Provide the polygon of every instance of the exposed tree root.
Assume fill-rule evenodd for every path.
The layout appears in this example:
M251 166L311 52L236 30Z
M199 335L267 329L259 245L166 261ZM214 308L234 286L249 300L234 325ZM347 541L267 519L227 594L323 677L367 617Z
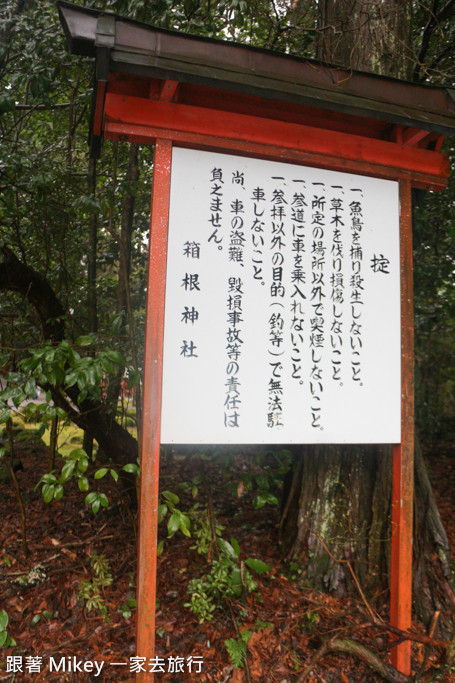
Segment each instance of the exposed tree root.
M368 664L374 671L380 675L387 681L391 683L411 683L413 678L401 673L390 664L382 660L370 650L362 644L350 639L334 639L329 643L328 650L332 652L341 652L355 655Z
M431 637L403 631L385 624L373 623L372 627L380 627L394 633L399 636L399 641L394 641L394 645L407 639L443 650L440 660L425 671L420 670L418 674L409 676L400 672L387 661L385 661L362 643L350 638L335 637L324 642L311 659L299 677L296 683L304 683L311 672L319 661L326 655L330 653L343 653L356 656L368 665L387 682L394 683L429 683L434 679L435 673L440 671L442 667L450 665L455 659L455 634L450 641L435 640Z

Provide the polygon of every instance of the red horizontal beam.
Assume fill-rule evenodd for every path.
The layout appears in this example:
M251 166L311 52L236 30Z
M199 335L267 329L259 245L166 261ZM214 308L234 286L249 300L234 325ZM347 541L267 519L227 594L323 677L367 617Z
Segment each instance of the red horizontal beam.
M443 189L447 186L447 180L436 177L407 171L401 171L382 166L347 160L328 156L263 144L223 139L207 135L182 133L145 126L106 122L104 129L105 139L120 141L128 141L140 144L153 144L157 138L167 139L177 144L197 149L216 150L223 152L235 152L243 155L292 163L308 165L334 170L354 173L387 179L407 179L417 188L437 191Z
M319 127L322 120L324 121L324 128L378 139L390 139L390 124L379 120L315 107L292 102L261 97L257 95L236 92L213 87L180 82L177 95L168 99L181 104L250 115L263 118L265 111L267 118ZM158 100L166 99L160 96L164 81L160 79L149 79L129 74L109 73L109 92L117 94Z
M384 176L391 177L394 171L406 171L424 176L430 180L429 184L436 188L446 186L445 180L449 175L449 158L441 153L380 140L298 124L278 121L271 119L168 102L154 101L136 97L107 93L105 103L105 134L115 137L122 129L112 124L122 124L124 139L129 139L140 131L141 142L151 143L158 137L191 142L188 137L201 135L200 144L209 139L216 139L218 147L236 148L235 143L279 148L319 156L324 166L340 166L339 161L356 163L367 167L373 166L388 170Z

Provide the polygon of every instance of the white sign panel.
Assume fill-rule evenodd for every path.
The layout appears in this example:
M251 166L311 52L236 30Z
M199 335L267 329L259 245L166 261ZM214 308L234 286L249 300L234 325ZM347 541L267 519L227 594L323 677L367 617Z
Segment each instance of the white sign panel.
M161 438L162 443L248 444L253 443L400 443L400 278L398 182L275 162L216 153L174 148L172 165L165 322Z

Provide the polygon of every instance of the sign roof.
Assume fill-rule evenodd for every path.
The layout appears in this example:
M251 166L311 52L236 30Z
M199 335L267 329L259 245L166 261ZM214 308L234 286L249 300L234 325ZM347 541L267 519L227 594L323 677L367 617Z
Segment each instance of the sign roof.
M304 59L263 49L161 29L109 13L73 5L61 0L58 4L62 24L71 50L76 54L94 57L109 51L108 72L175 80L180 82L213 87L275 100L285 101L406 126L411 126L441 134L455 134L455 90L408 82L363 72L358 72L308 59Z

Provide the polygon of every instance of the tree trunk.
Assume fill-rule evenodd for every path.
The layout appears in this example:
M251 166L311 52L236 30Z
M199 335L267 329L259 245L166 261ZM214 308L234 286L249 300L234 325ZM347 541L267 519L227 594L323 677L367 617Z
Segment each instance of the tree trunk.
M370 71L380 74L406 79L411 77L413 64L410 50L412 3L404 0L318 0L318 29L316 50L318 59L349 68Z
M351 579L345 560L349 560L361 584L372 590L382 588L383 578L387 574L390 528L392 458L391 447L353 446L314 446L305 448L302 455L298 457L294 471L292 485L281 520L281 539L290 558L297 557L307 569L307 576L315 587L342 595L346 593Z
M82 402L77 411L73 406L78 405L78 389L76 384L65 391L55 387L42 387L50 390L55 404L66 411L71 420L82 429L92 434L105 454L115 462L123 465L129 462L136 462L138 453L136 440L116 422L114 417L108 414L103 404L96 404L87 399ZM42 325L44 339L50 340L57 344L63 340L65 331L64 318L64 310L54 292L45 278L31 268L25 265L5 246L0 249L5 258L0 263L0 290L13 291L21 294L36 310Z
M128 321L131 348L133 359L136 355L134 332L132 326L131 303L129 288L129 283L131 267L131 259L132 239L134 231L134 212L136 192L135 186L139 178L139 146L135 144L129 144L128 156L127 182L123 199L119 239L119 260L117 290L117 312L122 314L122 324L118 335L123 336L126 331L126 325ZM108 390L108 397L110 404L116 409L123 375L119 374L116 378L111 381Z
M97 230L98 218L96 210L91 210L89 217L89 246L87 258L87 295L88 317L88 328L90 332L96 333L98 329L97 296L96 288L97 268L97 248L98 234ZM96 199L96 160L90 157L87 178L87 189L92 199Z
M351 565L360 583L372 601L387 589L390 562L392 451L390 446L311 446L296 458L291 484L282 513L280 529L281 541L289 559L296 558L306 569L306 577L315 588L340 596L356 590L347 562ZM441 610L440 631L446 638L450 633L455 605L455 594L451 580L450 555L448 540L434 498L420 447L417 440L415 462L414 573L413 577L414 607L416 614L424 623L429 624L435 611Z
M308 446L296 459L288 493L283 505L280 529L283 547L288 557L296 558L306 569L306 576L315 587L341 595L356 590L347 560L372 601L387 589L390 563L392 448L385 446ZM318 41L318 58L362 70L373 70L384 74L404 77L411 73L412 67L406 53L410 32L411 4L397 0L386 2L366 0L321 0L319 4ZM445 618L440 619L441 628L449 630L453 619L455 595L450 584L449 551L446 535L438 513L420 449L417 445L415 462L414 603L416 615L428 624L436 610L441 610Z
M139 178L139 147L135 144L130 144L128 158L127 185L123 201L119 243L120 243L119 264L117 292L117 311L126 313L128 296L126 284L129 280L131 265L131 243L134 230L134 225L133 221L136 191L135 186Z
M97 293L96 287L97 269L98 216L96 210L91 210L89 216L89 236L87 260L87 297L88 319L88 331L94 333L98 332ZM90 156L87 177L87 186L88 192L94 201L96 198L96 172L97 174L96 160ZM85 430L83 440L83 447L88 456L91 457L93 452L93 435L89 432Z
M440 629L445 637L449 636L454 621L455 605L455 594L450 563L450 551L447 535L441 520L434 497L420 446L417 441L415 452L414 540L414 558L413 569L414 605L416 612L422 620L428 623L435 612L441 610Z

